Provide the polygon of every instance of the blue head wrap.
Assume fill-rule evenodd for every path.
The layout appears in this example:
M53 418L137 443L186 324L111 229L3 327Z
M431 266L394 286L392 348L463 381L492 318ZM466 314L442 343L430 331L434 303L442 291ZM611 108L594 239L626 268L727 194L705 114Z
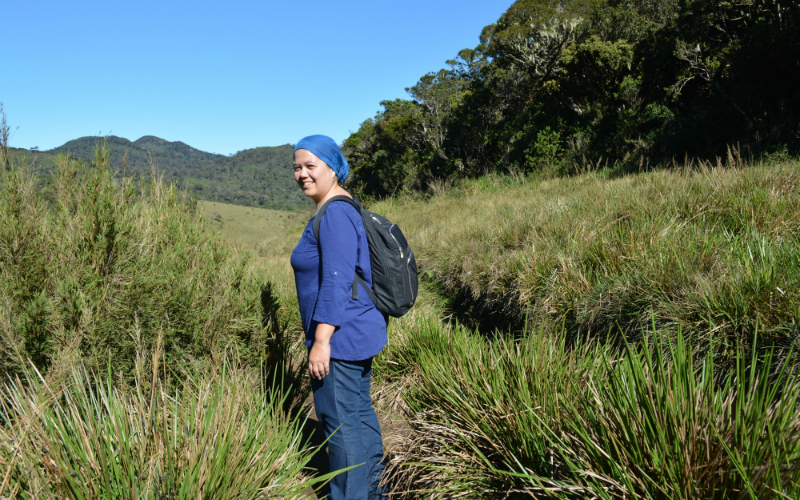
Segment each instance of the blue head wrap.
M299 141L295 147L295 151L302 149L308 150L326 163L331 168L336 172L339 183L343 183L348 177L349 173L349 165L334 140L327 136L321 135L313 135L304 138Z

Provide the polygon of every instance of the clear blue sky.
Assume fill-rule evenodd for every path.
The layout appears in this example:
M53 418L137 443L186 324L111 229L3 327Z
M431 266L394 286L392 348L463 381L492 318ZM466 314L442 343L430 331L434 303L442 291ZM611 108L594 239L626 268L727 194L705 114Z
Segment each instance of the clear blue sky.
M404 90L427 72L438 70L461 49L478 45L481 28L496 21L513 0L313 1L134 1L6 1L3 6L3 52L0 61L0 94L12 131L10 146L49 149L81 136L112 134L134 140L144 135L155 135L171 141L182 141L201 150L226 154L249 148L294 143L305 135L323 133L340 142L380 109L380 100L408 97Z

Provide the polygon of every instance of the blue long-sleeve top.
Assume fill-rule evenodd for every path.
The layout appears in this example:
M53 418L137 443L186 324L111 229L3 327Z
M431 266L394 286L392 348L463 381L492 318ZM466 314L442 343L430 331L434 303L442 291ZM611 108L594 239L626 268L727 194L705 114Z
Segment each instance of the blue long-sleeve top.
M291 256L301 317L306 338L305 345L309 347L313 344L318 323L326 323L336 327L330 340L331 358L352 361L367 359L379 353L387 342L387 317L377 310L366 292L359 287L358 300L352 300L352 288L356 272L372 287L372 277L367 239L361 216L353 206L344 202L333 202L327 208L320 221L319 240L313 234L314 216L308 223L299 242Z

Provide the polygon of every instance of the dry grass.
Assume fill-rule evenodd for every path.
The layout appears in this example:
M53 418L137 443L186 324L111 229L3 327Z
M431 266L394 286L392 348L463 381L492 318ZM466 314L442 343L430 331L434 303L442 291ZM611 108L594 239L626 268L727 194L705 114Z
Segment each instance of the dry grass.
M558 330L564 325L571 336L597 335L620 329L635 341L655 316L660 331L674 336L679 327L699 346L713 347L721 362L733 360L738 337L751 338L757 323L764 339L786 349L795 341L800 300L800 162L744 166L732 155L730 165L686 167L615 178L594 171L570 178L542 180L491 176L464 183L444 196L427 200L389 199L371 207L402 226L418 257L422 277L454 297L450 310L471 309L479 316L491 313L513 325L522 325L525 317L545 319Z

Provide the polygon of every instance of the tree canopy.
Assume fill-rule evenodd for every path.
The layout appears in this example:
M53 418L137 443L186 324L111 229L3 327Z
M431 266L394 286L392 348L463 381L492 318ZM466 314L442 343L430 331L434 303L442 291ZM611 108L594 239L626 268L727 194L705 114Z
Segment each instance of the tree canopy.
M800 1L761 0L518 0L494 23L482 29L477 47L463 50L441 70L428 73L407 90L410 98L380 102L383 109L344 141L344 151L353 169L353 188L368 196L386 196L403 191L424 190L434 180L476 176L487 172L547 170L564 174L579 166L606 160L622 169L687 156L713 159L733 144L751 154L778 153L796 154L800 149L800 9Z

